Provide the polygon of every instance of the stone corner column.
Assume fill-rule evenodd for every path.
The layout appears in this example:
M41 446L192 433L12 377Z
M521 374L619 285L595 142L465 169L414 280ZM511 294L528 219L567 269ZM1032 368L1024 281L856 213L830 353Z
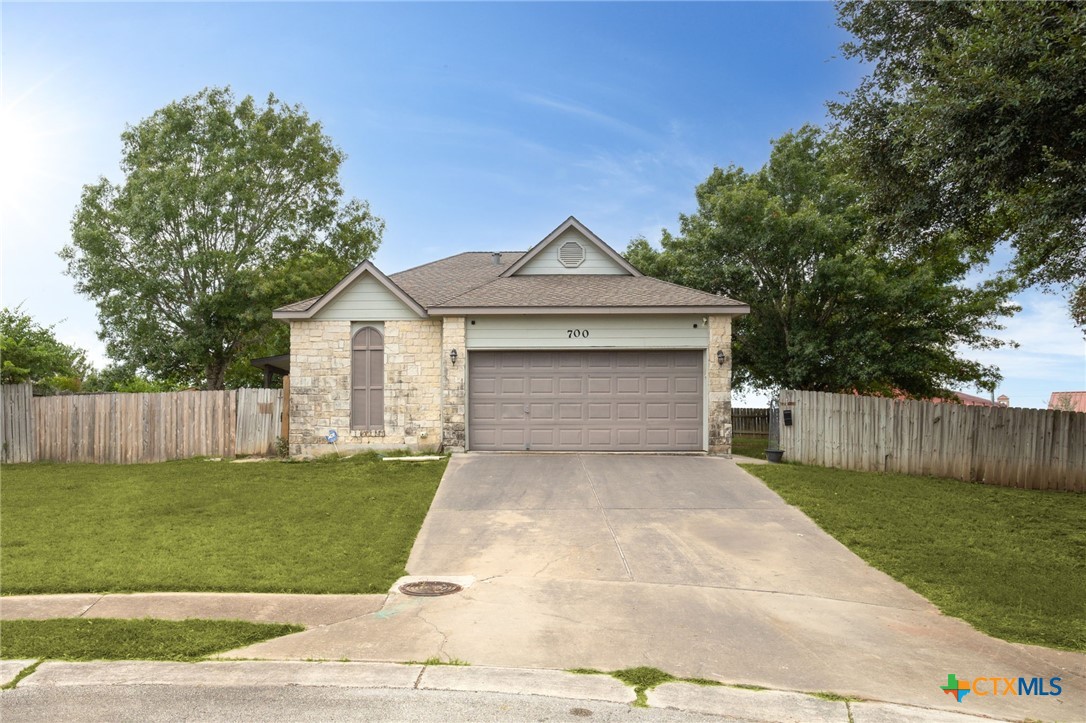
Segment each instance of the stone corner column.
M709 344L707 357L709 444L708 453L715 455L730 456L732 441L731 400L731 376L732 364L731 331L732 316L728 315L710 315L708 327L709 331ZM724 365L718 364L717 351L723 351L725 355Z
M466 448L466 366L468 362L466 347L466 329L464 317L442 317L442 403L441 407L442 429L441 448L447 452L463 452ZM457 360L453 364L450 352L455 349L457 353Z

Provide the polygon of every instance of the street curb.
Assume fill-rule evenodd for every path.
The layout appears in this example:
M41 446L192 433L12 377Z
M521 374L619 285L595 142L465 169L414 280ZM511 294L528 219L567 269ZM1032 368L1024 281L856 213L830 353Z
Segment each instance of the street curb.
M17 688L131 685L178 685L216 687L299 686L496 693L631 704L635 699L634 689L607 675L582 675L560 670L361 662L249 661L211 661L193 663L146 661L45 662L20 682ZM789 721L837 721L841 723L882 723L892 721L930 721L934 723L979 723L992 718L889 703L829 701L801 693L775 690L753 691L723 685L710 687L683 683L667 683L646 692L651 707L777 723ZM2 661L21 670L25 661Z

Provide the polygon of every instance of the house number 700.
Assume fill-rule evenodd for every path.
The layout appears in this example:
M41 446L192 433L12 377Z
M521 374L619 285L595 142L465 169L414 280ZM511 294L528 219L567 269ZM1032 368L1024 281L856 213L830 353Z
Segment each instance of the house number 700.
M567 329L568 338L585 338L589 337L589 330L585 329Z

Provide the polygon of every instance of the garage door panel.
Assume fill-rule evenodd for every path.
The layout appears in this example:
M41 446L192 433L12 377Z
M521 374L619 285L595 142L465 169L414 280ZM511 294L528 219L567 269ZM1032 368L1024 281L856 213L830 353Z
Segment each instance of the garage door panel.
M553 369L555 364L555 354L548 352L533 352L529 358L529 366L533 369Z
M700 418L698 405L691 403L676 403L674 406L674 420L694 420Z
M504 448L515 449L522 449L525 447L526 435L526 430L508 427L499 428L498 438L499 442Z
M529 405L529 415L532 420L537 421L553 421L556 417L556 405L552 403L533 403Z
M497 433L497 429L492 427L482 427L478 429L473 429L472 436L472 443L482 448L497 448L499 444Z
M610 395L612 392L613 381L611 377L595 376L588 377L588 394L599 394Z
M646 394L666 394L670 392L670 377L665 377L653 376L645 378L645 390Z
M585 418L584 404L579 403L561 403L558 405L559 409L559 419L564 421L575 420L581 420Z
M673 366L673 360L671 352L658 351L660 352L643 352L644 356L644 367L651 369L655 369L668 368Z
M689 429L676 429L674 432L674 445L681 447L697 445L700 446L701 432Z
M585 351L533 352L469 351L469 443L472 449L543 450L566 451L585 450L637 450L654 451L703 449L703 351Z
M676 377L674 380L674 390L676 394L690 394L697 393L699 386L699 379L695 377Z
M471 415L473 419L481 421L493 421L497 419L497 405L493 403L482 403L476 402L471 405Z
M532 377L529 381L529 390L532 395L544 394L547 395L553 395L555 388L555 379L552 377Z
M580 377L562 377L558 379L559 394L574 394L578 395L583 394L585 380Z
M595 448L610 448L613 444L613 431L610 429L603 429L597 428L587 430L588 440L589 446Z
M646 444L655 448L664 448L671 445L671 430L667 428L648 428L645 435Z
M585 430L581 428L560 428L558 431L558 445L562 447L569 447L570 445L583 447L585 440Z
M473 393L475 396L494 395L497 391L498 380L492 376L480 376L473 387Z
M669 403L645 403L647 420L655 422L672 420L671 407Z
M501 420L514 420L521 419L525 417L524 407L523 403L504 403L500 405L500 416Z
M556 430L552 428L533 428L529 434L532 449L544 449L555 448L555 440Z
M511 352L499 356L501 369L525 369L527 366L527 353L523 352Z
M607 420L612 419L613 415L612 406L610 403L588 403L588 418L591 420Z

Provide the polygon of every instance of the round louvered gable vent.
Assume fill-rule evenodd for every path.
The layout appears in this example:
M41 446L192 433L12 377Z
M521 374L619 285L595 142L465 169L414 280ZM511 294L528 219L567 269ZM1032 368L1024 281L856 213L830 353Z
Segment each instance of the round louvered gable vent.
M558 257L561 264L568 268L574 268L579 266L584 262L586 254L584 247L579 243L575 241L568 241L560 246L558 252Z

